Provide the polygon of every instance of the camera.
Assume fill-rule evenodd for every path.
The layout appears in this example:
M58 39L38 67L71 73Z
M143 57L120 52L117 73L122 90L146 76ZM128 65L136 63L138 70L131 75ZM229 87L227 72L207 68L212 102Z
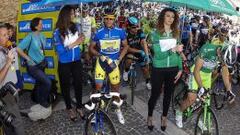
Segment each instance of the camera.
M8 92L12 95L14 96L17 95L18 91L17 88L13 82L7 82L0 90L0 98L4 97L7 93Z
M12 82L7 82L0 90L0 119L1 123L0 121L0 126L5 125L10 127L14 127L13 126L12 124L15 118L16 117L12 114L8 112L4 109L5 105L5 104L1 99L9 92L11 95L16 96L18 92L18 91L14 83Z
M1 122L0 124L2 127L2 123L3 124L7 126L12 127L12 124L15 118L16 117L12 114L4 110L5 103L4 105L4 103L1 99L0 101L0 120Z

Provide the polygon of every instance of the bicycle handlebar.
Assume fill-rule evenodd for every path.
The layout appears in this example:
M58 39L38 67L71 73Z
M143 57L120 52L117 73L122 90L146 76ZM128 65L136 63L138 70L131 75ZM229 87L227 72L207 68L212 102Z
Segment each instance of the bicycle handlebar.
M120 100L119 102L113 101L113 105L114 104L118 107L120 107L123 103L123 96L120 96L122 95L118 92L112 92L108 93L96 93L91 95L90 98L91 102L92 102L91 106L87 104L85 104L85 108L89 110L89 111L93 110L96 106L96 102L97 104L103 96L104 97L111 99L110 98L114 97L118 97Z

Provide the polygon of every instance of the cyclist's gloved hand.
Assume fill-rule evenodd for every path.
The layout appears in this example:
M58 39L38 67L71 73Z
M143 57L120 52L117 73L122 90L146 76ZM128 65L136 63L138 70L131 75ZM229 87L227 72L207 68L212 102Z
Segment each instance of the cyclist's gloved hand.
M150 63L150 59L149 55L145 55L144 60L148 65Z
M201 98L201 97L204 93L206 91L205 88L201 87L198 92L198 97Z
M103 55L102 55L99 57L102 62L106 61L107 59L107 57Z
M139 53L143 59L145 56L145 52L142 50L140 50Z
M117 59L113 61L116 63L114 64L119 65L120 64L120 60L118 59Z

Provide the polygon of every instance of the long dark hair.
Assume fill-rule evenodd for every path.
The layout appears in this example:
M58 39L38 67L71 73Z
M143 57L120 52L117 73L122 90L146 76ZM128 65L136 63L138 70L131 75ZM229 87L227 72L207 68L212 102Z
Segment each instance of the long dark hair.
M64 38L66 34L67 36L67 30L70 30L74 35L77 31L77 28L75 24L72 22L71 17L71 12L73 9L74 8L68 5L67 5L65 6L61 9L61 10L59 14L58 19L56 23L56 28L59 28L60 32L60 33Z
M169 11L174 13L174 21L172 25L171 24L171 28L173 35L173 37L178 39L179 37L179 33L180 33L178 28L179 22L179 16L177 12L178 11L173 10L175 9L170 8L166 8L162 10L159 15L158 19L157 28L160 32L160 34L163 34L165 32L164 25L164 21L165 13Z

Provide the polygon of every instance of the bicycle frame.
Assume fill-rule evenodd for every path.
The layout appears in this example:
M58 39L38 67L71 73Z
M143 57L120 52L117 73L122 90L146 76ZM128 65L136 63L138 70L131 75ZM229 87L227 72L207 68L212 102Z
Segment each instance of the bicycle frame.
M110 88L108 76L107 74L106 77L105 77L103 85L101 91L102 94L109 94L110 92ZM106 105L105 106L106 101L105 103L104 99L101 99L101 108L106 112L108 112L108 110L113 100L112 98L108 99L106 96L105 100L106 98L108 100Z
M203 103L202 109L204 109L204 110L203 124L205 125L207 121L209 127L207 128L210 129L211 127L211 116L209 112L208 114L208 108L210 107L211 103L211 96L208 92L205 100L206 101L201 102Z
M134 100L134 87L135 89L137 85L136 82L137 74L136 67L140 65L141 64L136 62L138 61L135 61L139 59L136 58L128 58L132 60L133 60L130 66L129 71L129 81L130 79L129 84L131 88L131 103L133 106Z
M102 109L99 107L101 106L100 103L102 102L98 102L96 105L96 107L95 107L93 115L95 115L95 119L96 117L95 122L97 124L94 124L94 132L97 133L99 129L103 129L103 125L102 116L101 112L98 110Z
M184 112L185 116L189 117L193 115L192 114L198 110L203 109L205 110L206 109L209 107L210 107L211 103L211 97L209 93L210 92L205 93L207 94L205 98L204 96L204 101L203 99L199 99L197 96L196 102L195 100L194 104L187 108L188 109Z
M191 117L193 114L194 113L200 110L201 107L202 109L202 104L204 104L200 101L195 101L195 103L186 109L187 110L183 112L183 115L187 118ZM201 99L197 99L195 100L199 100Z
M135 79L137 75L136 71L135 67L136 69L136 64L138 64L134 61L133 61L130 66L129 71L129 77L135 77ZM131 84L132 83L134 82L130 82L130 86ZM135 86L133 84L134 88ZM132 86L131 86L131 87L132 87Z
M193 114L193 113L197 112L201 112L202 109L204 113L203 116L203 123L205 126L207 122L208 127L209 125L208 129L212 128L211 127L211 115L208 111L209 107L210 109L211 103L211 95L209 89L203 99L198 99L200 98L196 99L201 101L197 101L195 103L197 102L198 103L191 106L182 114L187 118L190 118Z

